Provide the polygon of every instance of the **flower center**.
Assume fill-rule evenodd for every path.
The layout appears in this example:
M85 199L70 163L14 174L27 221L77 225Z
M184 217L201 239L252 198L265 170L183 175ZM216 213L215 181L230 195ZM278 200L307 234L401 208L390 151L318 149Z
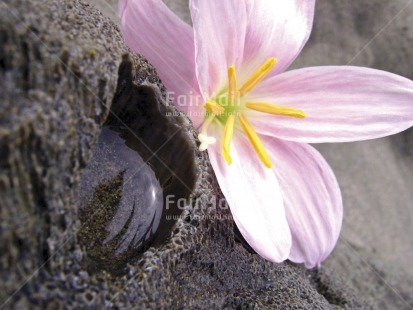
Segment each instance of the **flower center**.
M277 59L273 58L269 58L264 64L260 66L248 80L238 89L237 83L236 70L234 65L228 68L228 92L221 95L216 98L210 99L205 103L206 118L200 130L198 137L201 143L199 147L200 151L206 150L210 144L215 143L216 139L207 135L208 128L211 124L215 120L225 125L222 142L222 155L225 161L230 165L232 161L230 154L230 149L233 136L236 117L262 163L268 168L273 167L270 158L261 140L247 118L242 111L247 109L274 115L302 118L306 117L306 113L301 110L284 106L279 106L262 102L253 102L246 100L245 96L270 73L277 63Z

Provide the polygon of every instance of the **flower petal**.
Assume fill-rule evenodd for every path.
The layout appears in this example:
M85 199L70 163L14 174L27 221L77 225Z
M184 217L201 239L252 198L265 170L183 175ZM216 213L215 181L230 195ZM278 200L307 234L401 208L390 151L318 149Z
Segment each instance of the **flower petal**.
M148 59L150 63L154 65L164 84L170 93L171 97L178 109L188 113L197 127L202 119L201 113L192 113L202 111L202 101L200 97L198 84L195 73L195 57L193 32L192 28L177 16L160 0L121 0L119 5L122 34L127 44L133 51L141 54Z
M191 15L195 33L195 41L197 74L202 92L206 97L215 95L227 85L227 69L234 64L240 71L239 77L241 82L245 82L250 75L270 57L276 57L279 61L272 74L284 71L298 55L308 38L312 28L315 0L291 0L287 1L261 0L242 1L236 0L219 1L215 0L190 0Z
M342 142L372 139L397 133L413 126L413 81L394 74L378 70L358 67L346 67L315 67L289 71L266 80L256 87L248 96L248 101L259 101L301 109L308 115L303 119L276 116L252 111L248 113L251 123L259 133L288 140L311 143L328 142Z
M244 1L247 3L248 21L246 34L243 67L248 68L246 74L248 75L270 57L278 58L278 62L272 73L273 74L283 72L296 58L307 41L311 32L314 14L315 0L293 0L285 1L263 0L255 0L253 1Z
M274 171L280 183L287 217L292 235L293 243L289 259L297 263L305 263L306 267L311 268L319 265L330 253L336 244L341 228L343 214L341 193L334 174L326 161L315 149L308 145L299 143L279 140L268 136L262 138L266 144L274 164Z
M196 70L200 88L206 100L210 97L214 97L227 83L227 69L232 65L238 66L241 62L244 48L244 41L247 21L245 1L231 0L220 1L208 0L190 0L190 11L194 29L195 37Z
M234 135L231 152L232 164L228 165L223 159L221 151L221 137L223 130L223 126L214 124L210 128L210 134L217 137L217 143L208 148L209 157L220 187L229 205L235 222L244 238L255 251L264 258L274 262L282 262L289 256L291 244L291 236L286 217L279 185L273 171L266 168L261 164L247 138L239 134Z

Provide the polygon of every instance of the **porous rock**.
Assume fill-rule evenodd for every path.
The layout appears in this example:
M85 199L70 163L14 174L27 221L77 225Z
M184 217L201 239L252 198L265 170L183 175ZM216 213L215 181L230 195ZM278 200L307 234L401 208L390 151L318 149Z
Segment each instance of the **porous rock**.
M361 142L315 145L332 167L338 179L342 192L344 203L344 217L343 228L337 245L331 256L322 264L322 268L310 272L312 281L317 288L332 304L344 305L349 296L346 292L346 287L352 287L357 299L367 301L373 307L379 309L411 309L413 305L413 290L411 260L413 249L411 238L413 231L412 219L413 209L413 195L411 189L413 182L413 127L401 133L385 138ZM354 65L374 68L389 71L413 80L411 49L413 41L413 6L403 0L366 0L352 1L330 0L316 0L313 29L309 40L300 54L289 69L325 65ZM162 0L185 21L191 24L188 0ZM112 18L117 22L116 9L118 0L88 0L104 10Z
M81 172L90 160L101 127L109 115L109 106L117 102L114 97L121 55L129 52L123 43L117 27L91 6L81 1L38 0L34 1L6 0L1 3L0 50L1 109L0 120L0 189L1 193L0 254L0 306L5 309L22 308L60 308L93 309L107 308L248 309L280 308L285 309L331 309L335 305L355 307L362 305L354 297L351 290L335 280L328 284L337 298L333 299L318 292L320 287L302 266L289 263L273 264L248 251L236 237L233 221L228 208L213 208L214 202L222 198L206 154L197 151L195 133L189 120L184 116L178 114L178 124L191 141L197 177L191 203L180 213L175 214L175 222L168 239L147 250L130 261L121 275L101 269L91 271L88 267L88 253L79 240L81 224L78 215L79 179ZM134 56L131 60L133 67L133 84L137 87L143 83L158 86L158 101L167 111L175 111L167 103L165 90L152 67L142 57ZM126 91L118 87L118 96Z

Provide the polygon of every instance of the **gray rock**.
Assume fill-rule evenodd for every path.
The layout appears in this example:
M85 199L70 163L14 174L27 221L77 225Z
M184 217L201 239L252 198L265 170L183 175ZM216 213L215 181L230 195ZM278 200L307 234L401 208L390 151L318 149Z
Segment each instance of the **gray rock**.
M344 203L344 219L343 228L339 244L332 255L317 273L320 277L320 287L327 288L333 274L341 274L348 285L354 288L360 298L371 301L376 307L392 309L397 308L409 309L413 307L411 278L412 278L411 258L413 254L412 236L413 232L413 155L413 128L400 134L376 140L351 143L314 145L326 158L335 172L341 187ZM413 5L408 1L362 0L358 1L316 0L316 8L313 29L310 39L297 59L289 69L312 66L329 65L352 65L370 67L388 71L413 79L411 48L413 44ZM189 22L188 0L163 0L186 21Z
M166 112L176 112L165 100L165 90L152 67L141 57L124 58L124 62L120 65L123 54L128 52L115 25L91 6L81 1L36 0L31 2L20 0L7 0L1 3L0 20L0 81L3 88L0 94L0 220L0 307L8 309L37 308L71 308L92 309L109 308L248 309L331 309L336 306L354 308L378 304L355 291L357 280L364 275L358 270L354 282L348 282L346 272L307 271L301 266L289 263L273 264L248 251L239 238L228 208L213 208L214 199L222 199L206 155L197 151L195 133L189 120L184 116L166 117ZM170 129L177 128L183 137L179 142L187 153L192 153L195 186L191 202L182 210L173 209L162 238L154 241L153 246L126 259L121 274L111 272L110 268L91 268L93 259L82 241L85 223L79 220L79 183L81 173L90 161L102 124L114 122L114 115L133 119L139 138L153 148L157 142L138 123L154 119L154 125L164 124L166 136L171 136ZM159 157L171 166L178 162L172 151L175 143L170 143L160 148ZM177 180L169 180L166 170L159 172L164 189L180 193ZM370 289L387 287L369 273L364 285ZM333 260L337 266L348 257L341 254ZM145 160L151 155L136 146ZM151 104L152 109L143 109L143 104ZM110 105L116 113L108 114Z

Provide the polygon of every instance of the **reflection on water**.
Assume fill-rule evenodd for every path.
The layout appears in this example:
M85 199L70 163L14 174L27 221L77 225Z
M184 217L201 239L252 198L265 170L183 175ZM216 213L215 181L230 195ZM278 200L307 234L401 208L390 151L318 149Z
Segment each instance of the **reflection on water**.
M198 173L195 161L194 143L191 138L195 135L190 128L189 122L183 115L174 115L176 111L165 102L159 88L155 85L137 85L134 80L140 78L139 70L135 71L134 66L129 56L125 54L119 69L118 83L111 107L96 148L94 156L82 175L80 194L81 207L79 216L82 224L78 239L87 250L86 264L90 271L103 269L119 274L125 273L127 264L133 264L148 247L161 247L169 240L177 218L182 214L182 208L177 203L183 201L185 206L190 206L190 198L196 183ZM166 197L173 197L174 199L166 204Z
M94 152L93 158L84 171L82 176L80 191L82 222L85 227L83 237L90 256L104 264L112 264L111 259L121 259L123 253L125 258L130 256L128 252L137 252L149 241L156 231L160 222L163 206L163 191L152 169L147 165L136 151L129 148L119 134L108 127L103 127Z

